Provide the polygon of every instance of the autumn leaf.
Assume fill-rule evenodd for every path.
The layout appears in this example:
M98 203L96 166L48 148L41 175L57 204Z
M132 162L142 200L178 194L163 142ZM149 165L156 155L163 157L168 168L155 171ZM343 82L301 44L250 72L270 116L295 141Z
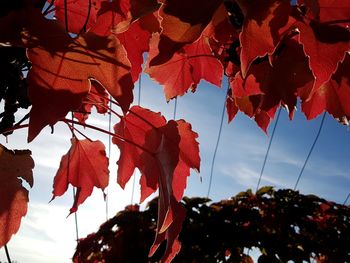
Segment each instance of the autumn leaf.
M235 101L234 97L232 95L232 91L231 87L228 91L228 93L226 99L226 110L228 118L228 123L230 123L234 118L238 112L239 109L238 108Z
M350 6L348 0L298 0L298 4L303 6L307 8L306 15L309 19L313 19L321 23L326 22L335 21L348 20L350 16Z
M34 162L31 156L31 152L28 150L9 150L0 144L0 224L0 247L4 246L10 239L13 234L17 233L18 229L19 229L22 217L26 215L29 200L28 191L24 186L23 188L22 180L26 181L31 188L33 185L33 179L32 170L34 167Z
M350 74L349 70L350 64L350 55L347 54L344 62L340 63L336 72L329 81L324 84L313 94L311 98L307 96L302 97L303 101L302 106L302 110L308 119L312 119L319 115L325 110L331 114L335 118L342 120L344 117L348 119L350 118L350 106L349 102L350 98Z
M273 119L277 109L281 104L286 106L289 112L290 119L292 119L296 105L298 93L302 90L310 90L313 85L313 77L308 65L308 61L304 54L302 46L294 39L289 39L283 41L274 55L269 60L266 58L258 63L252 63L245 80L239 72L231 82L231 86L233 91L233 97L238 108L250 117L254 117L258 125L266 132L270 119Z
M89 29L94 25L96 19L97 13L99 9L101 0L88 0L90 1L82 0L52 0L55 7L55 16L57 20L61 22L64 27L68 29L68 31L76 34L87 31ZM65 1L67 4L67 14L65 11ZM67 25L65 24L67 20Z
M162 6L159 10L159 15L161 18L161 26L162 30L159 41L158 47L159 53L148 62L152 66L163 64L173 57L174 53L182 48L186 44L192 43L198 39L211 20L215 12L219 7L223 1L219 0L202 1L200 0L168 0L162 2Z
M142 71L143 57L143 53L149 51L149 43L153 32L156 32L159 26L158 21L154 15L152 14L141 18L131 24L127 31L117 34L117 38L121 41L120 42L124 47L127 53L127 56L131 63L131 73L133 81L136 82L138 79Z
M106 36L113 34L118 38L125 49L129 60L131 64L131 73L133 82L136 82L142 70L143 58L143 53L149 51L149 42L152 33L159 30L159 22L153 13L148 14L134 21L126 20L129 15L131 15L128 8L132 8L128 5L123 7L123 2L104 2L97 18L96 24L92 29L93 32L99 35Z
M76 39L70 38L60 26L53 21L48 21L39 15L35 15L36 25L27 41L27 45L33 47L28 49L28 57L33 65L28 74L29 92L29 96L33 106L30 113L29 132L28 141L32 141L46 125L53 125L60 119L65 117L68 112L79 108L83 99L88 93L90 89L90 79L97 80L119 103L122 109L126 111L133 99L132 90L133 85L130 73L130 65L123 47L114 36L102 37L89 32Z
M126 139L131 141L136 145L113 138L113 143L117 145L121 153L118 162L118 171L117 180L119 185L123 188L132 176L135 168L137 167L143 175L141 178L141 202L145 200L148 196L157 190L158 186L158 179L156 174L159 174L159 168L153 155L158 147L159 142L157 138L150 140L146 140L146 134L152 131L152 129L157 129L166 124L165 118L158 113L151 112L140 107L133 106L130 110L129 114L124 118L114 127L115 133ZM142 146L145 150L136 146L137 145Z
M238 41L239 37L239 33L237 29L232 25L229 19L228 11L226 9L223 3L215 12L212 19L206 28L201 35L208 37L210 45L212 52L220 61L224 65L225 71L227 68L229 63L230 57L229 59L230 53L230 47L234 41Z
M77 111L73 113L74 118L76 118L79 122L84 123L88 118L92 108L95 107L98 113L102 114L107 113L108 109L108 102L109 100L108 95L104 88L97 82L96 81L92 81L90 90L86 97L84 99L80 107Z
M164 86L164 91L167 101L177 96L181 96L190 88L194 89L202 78L219 87L221 86L223 71L223 67L219 60L213 55L209 45L207 37L203 36L195 42L185 46L180 50L174 54L172 58L163 64L151 66L150 62L157 54L157 48L159 39L159 35L154 35L151 40L149 55L145 71L147 73L155 80L159 83Z
M168 240L167 241L166 249L161 261L165 263L170 263L179 252L181 248L181 244L177 238L181 231L183 222L186 217L186 210L181 203L173 202L172 206L174 210L174 218L172 219L172 223L168 229L164 232L160 233L157 230L154 243L153 243L148 256L152 256L156 252L160 245L164 240ZM157 209L161 209L160 204L159 204ZM160 220L158 216L158 222Z
M305 54L309 57L309 61L310 67L316 79L314 89L316 90L323 84L328 81L336 70L339 62L343 61L346 51L350 50L350 31L346 28L336 25L321 23L313 20L309 21L306 19L299 21L296 24L300 32L299 38L304 47Z
M150 255L154 253L160 243L167 239L167 248L162 262L170 262L171 258L174 257L181 247L176 239L179 233L184 216L184 209L180 203L186 183L187 177L190 173L190 167L199 170L199 152L198 143L196 142L197 134L193 132L190 125L182 120L165 122L167 121L158 113L152 112L135 105L126 116L115 127L115 133L124 138L124 141L115 137L113 141L120 148L120 157L118 163L118 183L123 187L130 178L135 168L139 169L141 173L141 201L159 188L159 208L157 228L157 236L154 245L150 251Z
M58 170L54 179L53 190L53 199L64 194L67 190L69 184L77 188L77 192L74 198L74 203L70 211L71 214L77 211L79 205L83 203L92 193L94 187L100 188L102 191L107 187L109 179L108 160L106 156L105 147L102 142L98 141L80 140L73 138L71 140L71 147L67 154L62 157L59 169Z
M253 0L237 0L238 3L245 17L242 32L240 36L241 50L241 70L243 78L245 78L248 72L248 70L252 62L258 57L262 57L268 54L272 54L274 51L282 36L290 27L292 22L290 19L289 15L291 8L289 0L264 0L259 2L259 8L257 8L257 3Z

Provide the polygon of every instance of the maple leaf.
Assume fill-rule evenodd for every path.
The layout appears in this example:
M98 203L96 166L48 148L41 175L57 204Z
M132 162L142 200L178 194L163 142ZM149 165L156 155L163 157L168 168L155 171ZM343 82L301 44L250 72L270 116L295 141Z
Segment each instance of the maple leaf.
M162 29L158 46L159 53L149 62L151 66L162 64L171 59L174 53L182 48L186 44L191 43L197 40L212 19L215 12L220 6L223 1L219 0L202 1L200 0L166 0L168 1L163 1L158 13L161 18L161 27Z
M259 63L252 64L245 80L240 73L236 74L235 78L231 81L231 85L236 104L238 108L249 116L254 117L259 126L266 132L267 127L270 119L274 118L275 113L280 104L284 105L288 108L290 119L292 119L295 108L299 90L312 88L314 78L309 68L307 59L304 54L302 46L294 39L287 39L281 44L275 54L271 57L269 62L266 58Z
M241 52L240 56L241 60L241 68L242 76L245 78L252 62L258 57L262 57L268 54L272 54L274 51L282 36L290 27L292 22L289 18L289 15L291 8L289 0L264 0L259 2L259 8L257 8L255 0L237 0L238 3L245 17L241 35L240 34Z
M235 101L234 97L232 95L232 91L231 87L228 91L228 93L226 99L226 110L228 117L228 123L230 123L234 118L238 112L239 109L238 108Z
M137 145L144 146L145 150L127 142L125 142L113 137L112 142L118 146L121 153L118 162L118 172L117 179L118 183L123 189L133 174L134 169L137 167L142 172L144 176L141 177L141 202L145 200L149 195L157 190L158 184L158 177L154 174L159 174L159 171L151 173L154 169L159 170L156 161L153 155L157 148L159 143L158 140L146 140L146 134L152 131L152 129L160 128L166 124L165 118L158 113L155 113L135 106L130 109L129 114L114 126L115 133L133 142Z
M131 73L133 81L136 82L142 70L143 58L143 53L149 51L149 41L151 37L151 33L158 31L159 27L159 22L153 13L143 16L132 23L123 16L130 15L127 10L123 10L122 2L106 2L102 7L95 26L91 29L95 33L103 36L107 36L113 34L118 38L126 50L128 58L131 64Z
M128 30L129 26L139 19L143 20L145 16L148 17L160 7L156 0L149 0L140 2L136 0L122 0L120 1L111 1L113 2L106 1L102 2L101 7L97 15L97 20L95 25L92 30L94 32L98 34L107 35L111 33L117 34Z
M52 200L56 197L64 194L67 191L69 183L70 184L77 188L77 192L74 198L74 203L70 211L71 214L77 211L79 205L83 203L91 194L94 187L102 189L102 191L107 187L109 179L108 160L106 156L105 147L103 143L99 141L79 140L75 138L71 138L71 147L66 155L63 156L58 170L54 179L53 190L53 196Z
M149 51L149 42L151 38L151 33L156 32L159 27L158 21L154 15L151 14L141 18L131 24L127 31L126 31L116 35L126 50L127 56L131 63L131 73L133 81L136 82L139 76L142 71L143 57L143 53Z
M176 239L180 231L185 215L184 209L180 203L186 183L187 177L190 173L190 167L199 170L199 149L196 140L198 135L192 131L190 124L182 120L165 122L167 121L158 113L152 112L135 105L126 116L115 127L116 134L123 137L124 141L120 139L114 138L113 141L120 149L120 157L118 161L118 183L123 187L130 178L135 168L139 169L141 173L141 201L159 188L159 205L157 229L157 234L155 242L150 251L151 256L161 243L167 238L167 248L162 260L162 262L169 262L178 252L180 248L180 244Z
M298 0L298 4L307 7L306 14L307 18L316 20L321 23L326 22L333 21L348 20L350 16L350 6L348 0Z
M74 111L74 116L79 122L83 123L87 120L93 106L95 107L98 113L102 114L107 113L108 106L108 102L109 100L108 95L104 88L97 82L92 80L91 84L91 88L89 92L85 98L84 98L83 102L80 107L75 113Z
M157 54L157 45L159 41L159 35L155 34L152 38L150 44L150 50L145 71L147 73L158 82L164 86L164 90L165 96L168 101L174 97L183 95L190 88L195 88L202 78L219 87L221 86L223 71L223 67L219 60L212 54L207 37L203 36L195 42L185 46L180 50L174 54L172 58L163 64L151 66L150 62Z
M301 21L297 21L295 25L297 26L300 32L299 37L299 41L303 44L305 53L309 58L310 69L311 69L316 79L314 89L317 90L321 85L329 80L338 67L338 63L344 59L346 51L350 50L350 31L346 28L337 25L333 25L322 23L312 20L307 20L306 18Z
M68 31L77 34L86 31L94 25L96 19L97 13L99 9L101 0L88 0L90 1L82 0L52 0L55 7L55 18L62 23L64 27L68 29ZM65 8L65 1L67 5L67 13L66 15ZM67 20L67 25L65 24Z
M118 102L123 110L127 111L132 100L133 100L132 89L133 85L130 73L130 64L126 56L125 50L114 36L102 37L89 32L76 39L71 39L59 25L53 21L48 21L40 15L36 15L32 17L37 22L26 44L33 47L28 49L28 57L33 65L28 74L29 92L29 96L33 106L30 113L28 141L32 141L46 125L54 125L57 121L66 116L69 111L78 109L81 104L83 99L88 93L90 89L90 79L99 81Z
M350 64L350 56L348 53L345 59L339 66L336 72L329 81L325 83L309 98L308 94L305 96L301 96L303 100L302 106L302 110L308 119L314 118L325 110L329 112L334 118L343 119L345 116L348 120L350 117L350 107L349 103L350 97L350 74L349 70Z
M0 206L0 247L4 246L10 240L11 236L17 232L20 226L22 217L26 215L29 200L28 195L28 190L23 187L22 180L26 181L31 188L33 185L33 179L32 170L34 167L34 162L31 156L31 152L28 150L9 150L0 144L0 197L1 201Z
M209 39L210 46L214 55L217 57L224 66L225 70L228 68L230 52L229 48L234 41L238 41L239 34L235 27L230 23L229 16L224 4L222 4L215 12L211 21L201 35L208 37Z

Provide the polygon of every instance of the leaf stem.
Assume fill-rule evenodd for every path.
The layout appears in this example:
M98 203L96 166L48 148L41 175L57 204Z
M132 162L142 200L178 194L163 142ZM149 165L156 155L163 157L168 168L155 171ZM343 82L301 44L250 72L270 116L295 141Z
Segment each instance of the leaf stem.
M130 144L144 151L153 156L155 154L142 146L130 140L123 137L118 134L110 132L98 127L91 125L87 124L83 124L77 121L68 119L63 119L60 121L62 121L66 123L70 123L78 125L92 129L96 130L103 133L110 135L119 140Z
M91 143L93 140L79 130L74 126L69 123L66 122L66 123L72 131L72 133L74 133L73 130L80 134L82 136L86 139L90 141Z
M29 124L25 124L23 125L13 126L13 127L6 129L0 133L0 134L4 134L10 132L20 129L29 127Z
M145 122L147 124L153 128L155 129L159 129L158 128L154 126L154 125L138 114L133 111L129 109L129 112ZM98 94L94 92L91 92L91 94L95 95L101 98L105 99L109 102L111 102L111 103L120 107L120 104L117 102L109 98L107 98ZM122 116L117 113L113 111L113 113L117 115L118 117L122 118ZM105 107L109 110L111 109L109 108Z

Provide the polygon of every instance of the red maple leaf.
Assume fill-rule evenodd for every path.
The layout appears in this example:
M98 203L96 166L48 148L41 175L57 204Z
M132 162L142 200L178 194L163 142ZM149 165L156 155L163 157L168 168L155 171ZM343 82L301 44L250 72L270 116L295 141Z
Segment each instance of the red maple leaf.
M307 7L306 13L305 11L306 15L309 19L314 19L320 22L328 22L333 21L348 20L350 16L350 6L349 1L345 0L298 0L298 4Z
M105 36L113 34L118 38L126 50L127 56L131 64L131 73L133 81L136 82L142 70L143 58L143 53L149 51L149 42L152 33L159 30L159 22L153 13L148 14L132 22L133 21L128 20L128 15L131 15L127 8L132 8L127 5L127 7L123 6L123 2L107 2L103 4L100 14L98 16L96 24L92 30L94 33Z
M71 140L72 145L67 154L62 157L59 169L58 170L54 179L53 190L53 199L64 194L67 191L69 183L70 184L77 188L77 192L74 198L74 203L69 213L73 213L77 211L79 205L83 203L91 194L94 187L102 189L102 191L107 187L109 178L108 161L103 143L99 141L79 140L73 137Z
M96 20L97 13L100 6L102 0L93 0L89 1L83 0L52 0L55 7L55 16L63 25L70 32L77 34L81 32L85 32L93 26ZM65 1L67 5L67 14L65 8ZM67 22L67 28L66 25L66 20Z
M190 173L190 167L199 170L199 152L198 143L196 142L197 134L193 132L190 125L182 120L167 122L159 113L155 113L135 105L126 116L115 127L116 134L120 135L124 140L114 138L113 142L118 145L121 153L118 163L118 182L123 187L130 178L135 168L139 169L141 173L141 201L159 188L159 206L157 232L157 236L154 245L151 250L150 254L153 254L161 242L167 239L167 248L162 260L168 263L178 252L181 246L176 239L180 231L185 215L184 209L180 203L186 183L187 177Z
M180 50L175 53L172 58L163 64L151 66L150 62L158 53L157 47L159 42L159 35L154 35L151 40L150 46L150 50L145 72L149 74L151 77L164 86L164 91L166 99L169 100L177 96L181 96L190 88L194 89L202 78L219 87L221 86L223 71L223 67L219 60L213 55L208 41L208 37L203 36L194 43L186 45Z
M273 119L277 109L281 104L286 106L289 111L290 118L292 119L296 104L298 92L302 89L310 89L313 84L313 77L308 67L308 63L303 51L302 47L295 39L287 39L281 44L276 52L269 60L266 58L258 63L252 64L248 72L246 79L243 79L240 73L237 73L235 78L231 81L231 85L236 104L240 110L244 112L249 116L254 117L259 126L265 131L269 123L269 118Z
M90 89L90 79L98 80L119 103L124 111L128 110L129 106L133 99L132 89L133 85L130 73L130 65L125 53L125 50L114 36L102 37L89 32L76 39L70 38L60 26L53 21L48 21L40 15L33 15L32 19L36 21L35 26L30 33L27 45L32 46L28 51L28 56L32 66L28 74L29 92L29 96L33 106L30 113L30 117L28 141L33 140L46 125L54 125L57 121L66 116L69 111L79 109L83 99L88 93Z
M153 170L158 168L156 161L152 154L156 151L159 142L156 140L146 140L146 134L150 133L153 129L157 129L166 124L165 118L158 113L156 113L134 106L131 109L128 115L119 122L114 128L116 134L133 142L137 145L141 145L145 150L127 142L123 142L116 138L113 138L113 143L119 147L121 153L118 162L118 171L117 180L119 185L123 188L132 176L135 168L137 167L143 175L141 178L141 202L145 200L148 196L157 190L158 186L158 177L151 173Z
M84 123L88 119L89 115L91 112L92 107L95 107L98 113L102 114L107 113L108 109L108 102L109 100L108 95L104 88L97 82L96 81L92 81L90 90L86 97L84 98L83 102L80 107L75 113L74 111L74 116L79 122Z
M143 53L149 51L149 42L151 38L151 34L157 31L159 27L158 21L156 17L152 14L141 18L131 24L127 31L126 31L116 35L126 50L128 58L130 61L132 66L131 71L132 78L134 82L137 81L142 70L143 58Z
M0 247L4 246L10 240L11 236L17 232L20 226L22 217L26 215L29 200L28 195L28 190L23 187L22 180L25 180L32 188L33 184L33 179L32 170L34 166L34 162L31 156L31 152L28 150L9 150L0 144L0 224Z
M314 118L325 110L329 112L333 117L342 120L345 116L346 120L350 118L350 106L349 102L350 98L350 74L349 70L350 64L350 55L347 53L345 60L339 66L336 72L329 81L325 83L308 99L308 95L301 98L305 100L302 104L302 110L305 114L308 120Z
M282 36L290 27L292 22L290 19L289 15L291 8L289 0L264 0L259 2L259 6L257 9L257 4L255 0L239 0L237 1L245 17L241 35L240 34L241 50L241 68L242 76L245 78L252 62L258 57L262 57L268 54L272 54L274 51Z
M223 1L219 0L202 1L200 0L169 0L165 1L162 1L162 5L159 11L159 15L161 18L161 27L162 29L158 46L159 53L155 56L149 62L151 66L162 64L166 62L173 57L174 53L182 48L186 44L192 43L198 39L211 20L216 10L219 8Z
M307 20L306 18L301 21L297 21L296 24L300 32L299 38L304 47L305 54L309 57L309 61L310 67L316 79L314 89L316 90L323 84L329 80L338 67L338 63L344 59L346 51L350 50L350 32L347 28L336 25L322 23L312 20Z

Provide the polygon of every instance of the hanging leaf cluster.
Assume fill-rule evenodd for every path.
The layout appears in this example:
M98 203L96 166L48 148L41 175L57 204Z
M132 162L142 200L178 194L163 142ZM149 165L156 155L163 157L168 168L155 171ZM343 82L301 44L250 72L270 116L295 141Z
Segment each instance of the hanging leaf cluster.
M265 131L279 106L287 107L291 120L299 99L306 118L311 119L326 111L345 124L349 118L350 4L347 0L300 0L293 2L286 0L148 0L144 1L130 0L21 0L1 3L0 14L0 100L4 100L4 109L0 116L0 132L6 135L18 129L28 127L28 142L33 141L47 125L52 128L58 122L65 122L72 132L71 147L62 159L53 184L53 199L64 194L70 184L78 188L70 213L75 212L97 186L103 191L107 186L109 177L108 160L103 143L88 138L77 129L79 125L111 135L120 152L118 163L118 183L123 189L136 168L141 172L141 201L159 189L157 228L155 239L148 255L155 255L166 239L162 262L170 262L180 250L181 243L177 240L186 212L181 200L191 168L200 171L198 136L185 120L167 120L160 114L138 106L130 107L133 101L133 87L143 70L156 82L162 85L166 101L183 95L189 90L194 92L202 79L220 88L224 74L230 79L230 88L227 95L227 111L230 122L239 110L252 118ZM9 223L1 224L0 247L7 243L10 236L16 232L25 209L28 198L21 199L22 211L16 218L11 218L11 207L17 207L18 199L9 198L3 205L0 216L8 219ZM100 115L108 112L120 118L113 132L88 124L88 118L94 106ZM20 108L30 107L28 114L16 123L15 112ZM17 188L10 187L5 189L6 195L16 195ZM0 170L0 180L7 180L9 173ZM11 158L14 163L18 154L15 150ZM72 111L75 120L65 118ZM6 162L8 155L1 154L0 159ZM118 112L111 109L110 104L118 106ZM25 166L27 174L33 166ZM22 175L11 174L15 179Z

